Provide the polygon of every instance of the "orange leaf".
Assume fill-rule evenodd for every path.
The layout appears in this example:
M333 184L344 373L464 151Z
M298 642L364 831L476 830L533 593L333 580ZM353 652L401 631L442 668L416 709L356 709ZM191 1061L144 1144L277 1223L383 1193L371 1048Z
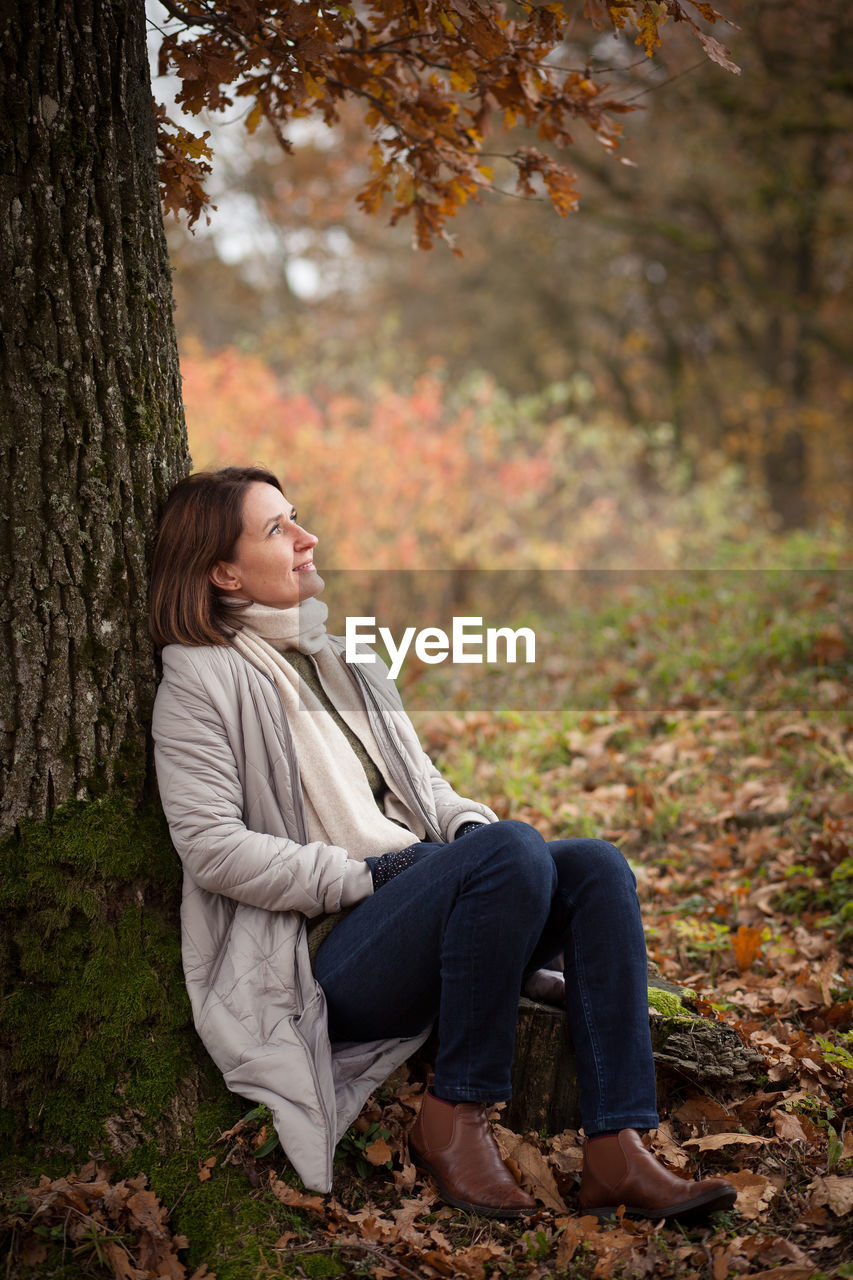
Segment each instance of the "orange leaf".
M276 1178L274 1174L270 1174L270 1188L273 1194L281 1203L290 1207L305 1209L325 1215L326 1207L323 1197L317 1195L312 1195L297 1191L286 1183Z
M760 930L746 926L740 926L735 936L732 940L732 945L737 965L741 971L749 969L760 954L762 937Z
M392 1158L392 1151L385 1138L379 1138L366 1146L364 1150L365 1157L372 1165L379 1166L385 1165Z
M643 5L643 10L637 20L638 34L634 43L643 46L645 52L648 57L652 57L656 47L660 45L661 41L658 29L658 20L652 5L648 3Z

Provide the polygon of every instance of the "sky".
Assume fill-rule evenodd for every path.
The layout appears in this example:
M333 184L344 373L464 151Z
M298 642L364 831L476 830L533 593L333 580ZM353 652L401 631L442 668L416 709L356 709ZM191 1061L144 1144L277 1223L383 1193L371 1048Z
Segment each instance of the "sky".
M264 259L285 270L289 287L299 298L316 299L324 293L323 281L315 261L303 255L315 242L317 233L307 227L302 231L285 231L271 225L250 195L235 188L235 181L250 170L256 145L260 145L256 135L249 147L242 122L251 107L241 102L224 112L196 117L183 113L175 100L181 84L177 75L159 75L157 63L163 33L178 26L158 0L147 0L148 44L154 97L165 106L171 118L196 134L209 130L214 153L213 170L205 185L215 209L208 224L202 215L193 229L195 235L213 238L218 256L229 265L254 263L262 271ZM332 130L317 121L292 121L286 132L294 143L310 138L314 145L336 144ZM350 250L350 240L342 227L328 233L324 247L335 257L346 258Z

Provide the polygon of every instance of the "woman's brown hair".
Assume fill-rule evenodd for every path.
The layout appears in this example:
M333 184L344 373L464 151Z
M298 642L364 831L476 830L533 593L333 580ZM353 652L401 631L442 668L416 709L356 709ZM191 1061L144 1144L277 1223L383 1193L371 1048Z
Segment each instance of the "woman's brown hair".
M195 473L180 481L170 493L162 514L153 558L150 592L149 625L155 644L226 645L233 632L234 605L218 596L208 576L218 560L232 560L235 546L242 530L242 509L247 488L254 483L269 483L281 492L281 484L273 474L260 467L228 467L217 471Z

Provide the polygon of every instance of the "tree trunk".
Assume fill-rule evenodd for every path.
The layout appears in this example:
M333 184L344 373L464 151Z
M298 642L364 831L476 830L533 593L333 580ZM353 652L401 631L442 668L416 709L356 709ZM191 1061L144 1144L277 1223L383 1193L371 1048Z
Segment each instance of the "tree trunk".
M169 272L158 192L144 0L0 0L0 63L5 105L0 132L0 655L0 984L0 1141L34 1131L85 1151L106 1141L118 1150L130 1117L143 1137L180 1125L201 1062L181 979L177 915L179 869L157 804L138 805L148 775L146 741L156 670L146 624L146 575L158 508L166 492L188 466Z
M520 999L512 1077L512 1096L502 1122L518 1132L544 1129L551 1133L581 1126L575 1057L565 1013L555 1007ZM764 1063L760 1055L745 1044L731 1027L696 1016L667 1017L653 1011L650 1018L653 1052L656 1066L659 1102L664 1105L673 1090L685 1082L716 1088L751 1080ZM676 991L672 985L652 979L652 985Z
M0 838L13 832L22 817L42 818L64 801L116 792L139 797L146 774L146 728L154 687L154 662L146 625L146 570L159 502L188 464L169 273L156 178L155 139L146 43L144 0L0 0L4 120L0 137L0 244L2 251L0 403L2 558L0 565L0 779Z
M516 1029L515 1053L512 1070L512 1094L501 1123L518 1132L544 1129L553 1134L580 1126L579 1091L576 1072L576 1063L566 1014L556 1007L532 1001L522 997L520 1001Z
M772 508L784 530L806 527L810 515L807 499L808 471L808 455L806 439L799 428L793 427L785 430L781 440L771 440L767 447L764 458L764 472L768 495Z

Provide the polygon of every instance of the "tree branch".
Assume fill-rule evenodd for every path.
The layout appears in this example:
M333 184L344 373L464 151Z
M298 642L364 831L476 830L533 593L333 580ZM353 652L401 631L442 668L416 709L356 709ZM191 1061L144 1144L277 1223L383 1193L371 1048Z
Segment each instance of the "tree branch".
M222 21L218 15L212 14L206 16L192 15L178 5L172 0L159 0L172 18L183 23L186 27L201 26L223 26Z

